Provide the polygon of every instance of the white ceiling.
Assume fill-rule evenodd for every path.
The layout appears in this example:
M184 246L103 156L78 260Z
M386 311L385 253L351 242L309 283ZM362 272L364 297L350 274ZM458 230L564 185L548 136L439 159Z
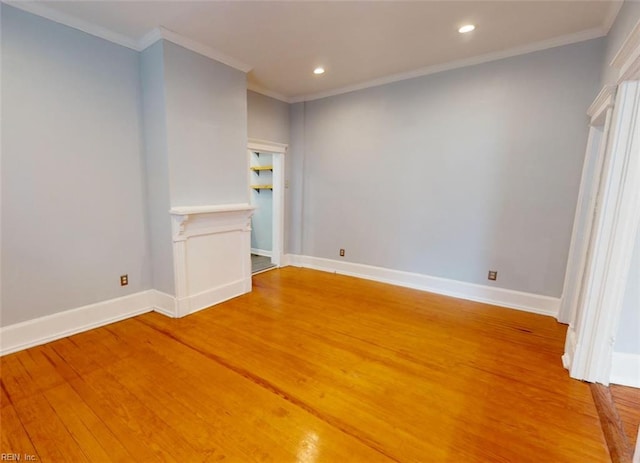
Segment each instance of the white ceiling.
M619 10L620 3L612 1L473 1L355 2L300 1L218 1L214 2L172 1L146 1L130 2L108 1L59 1L10 3L20 7L135 48L141 48L146 34L159 26L230 57L228 62L246 63L250 69L249 86L287 101L297 101L435 71L605 35ZM464 23L475 23L478 29L463 36L456 31ZM324 75L316 76L311 72L318 64L327 68Z

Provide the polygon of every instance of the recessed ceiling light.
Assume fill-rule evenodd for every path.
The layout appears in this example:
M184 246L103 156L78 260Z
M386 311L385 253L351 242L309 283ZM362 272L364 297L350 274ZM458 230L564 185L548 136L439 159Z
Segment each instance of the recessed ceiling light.
M475 29L475 25L471 24L470 24L462 26L458 29L459 33L467 33L472 31Z
M325 71L326 70L322 67L318 67L314 69L313 73L317 75L320 75L324 73Z

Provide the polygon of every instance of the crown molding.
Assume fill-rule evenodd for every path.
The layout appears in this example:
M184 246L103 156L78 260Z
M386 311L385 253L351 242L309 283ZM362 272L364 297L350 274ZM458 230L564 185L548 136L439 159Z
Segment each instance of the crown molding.
M164 39L189 50L239 70L246 73L251 70L252 66L201 43L175 32L162 27L155 28L138 40L133 39L108 29L48 7L40 3L24 2L12 0L0 0L1 2L13 7L75 29L136 51L142 51L160 39Z
M194 52L229 66L246 73L252 69L252 66L223 53L209 46L170 30L160 26L147 34L137 43L139 52L143 50L153 43L160 39L166 40Z
M257 84L248 81L247 85L247 89L254 92L289 104L293 102L290 98L285 96L281 94L267 89Z
M611 5L606 17L605 17L602 28L605 35L609 32L615 21L624 3L624 0L615 0L611 2Z
M147 48L163 38L161 29L158 27L153 29L146 34L138 40L137 44L137 48L139 51L143 51Z
M606 35L602 28L593 28L576 33L562 36L523 46L517 47L502 51L490 53L470 58L422 68L416 70L384 77L328 91L294 97L290 98L290 103L295 103L315 100L328 97L405 80L429 75L470 66L476 65L534 52L594 39Z
M384 77L323 92L290 97L252 83L248 83L248 89L289 104L314 100L428 75L497 60L588 40L604 36L615 20L623 2L616 1L602 27L588 30L502 51L428 67ZM142 51L159 40L163 39L246 73L251 70L252 66L223 53L209 46L163 27L154 28L138 40L133 39L105 28L45 6L41 3L24 2L13 0L0 0L0 2L114 43L138 51ZM624 49L624 45L612 64L614 66ZM638 25L632 34L639 34Z
M636 80L640 79L640 21L638 21L611 62L610 66L619 70L618 84L626 80Z
M137 41L108 29L48 7L40 3L1 0L1 2L13 7L75 29L133 50L139 51Z

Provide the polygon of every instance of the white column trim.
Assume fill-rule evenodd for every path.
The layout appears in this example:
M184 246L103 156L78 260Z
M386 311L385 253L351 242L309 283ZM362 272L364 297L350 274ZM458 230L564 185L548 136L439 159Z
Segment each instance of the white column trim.
M608 385L611 368L613 348L638 225L640 221L640 125L640 84L636 82L624 82L619 86L607 157L604 168L600 204L596 213L593 244L586 272L581 307L575 324L576 342L570 369L571 377Z
M590 116L590 127L579 192L575 214L571 240L558 319L561 323L574 324L591 239L599 187L601 181L602 169L607 150L607 144L617 86L604 86L586 113ZM596 153L594 153L595 133L598 127L602 127L602 133ZM585 231L580 229L581 220L584 216L588 218ZM589 173L587 167L590 162L595 162L591 177L586 177ZM592 195L592 199L585 204L585 195ZM597 156L594 161L592 156Z

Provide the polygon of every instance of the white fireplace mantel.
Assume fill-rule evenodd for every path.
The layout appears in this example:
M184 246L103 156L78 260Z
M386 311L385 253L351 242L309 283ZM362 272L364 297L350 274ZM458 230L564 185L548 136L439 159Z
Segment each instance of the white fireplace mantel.
M255 208L248 204L235 204L175 207L170 210L171 217L176 297L176 316L181 317L251 291L250 233L251 229L250 220Z

